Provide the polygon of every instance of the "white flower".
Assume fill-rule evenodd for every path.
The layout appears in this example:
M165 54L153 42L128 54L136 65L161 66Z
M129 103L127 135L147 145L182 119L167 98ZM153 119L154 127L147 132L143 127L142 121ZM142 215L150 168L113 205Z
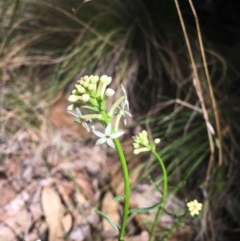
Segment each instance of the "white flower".
M191 216L198 215L202 207L202 203L200 203L195 199L196 200L187 203L187 206L189 211L191 215Z
M125 126L127 123L126 115L129 115L127 116L132 117L131 113L129 111L125 110L125 105L128 106L128 104L126 105L125 99L121 104L122 105L118 106L119 111L118 112L122 117L123 115L124 121Z
M86 129L89 133L90 129L87 124L86 121L91 121L91 119L86 119L82 118L82 116L81 112L79 108L76 108L76 114L72 112L68 111L70 114L76 117L76 120L74 120L78 123L81 123L85 129Z
M125 104L127 108L126 108L128 112L129 110L129 104L126 91L124 87L122 86L124 85L121 85L123 93L124 93L125 99L123 102L125 107Z
M99 137L101 138L96 142L95 146L96 145L99 145L104 143L107 142L107 143L110 147L115 148L115 147L114 143L112 139L118 138L119 137L125 133L123 131L114 133L112 133L112 128L110 123L106 126L105 133L102 133L95 130L92 130L94 134L98 136Z

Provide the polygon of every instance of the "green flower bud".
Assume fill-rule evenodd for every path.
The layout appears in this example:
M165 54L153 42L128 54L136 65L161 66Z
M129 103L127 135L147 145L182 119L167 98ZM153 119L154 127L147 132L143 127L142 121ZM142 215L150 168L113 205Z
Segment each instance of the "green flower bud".
M89 84L86 80L82 85L83 85L83 87L87 88Z
M111 83L112 79L112 77L108 77L107 81L106 82L107 86L108 85Z
M91 77L92 76L85 78L84 77L85 83L90 83Z
M141 152L137 149L136 149L132 152L136 155L140 153Z
M157 137L154 141L155 144L159 144L160 143L160 139L158 138Z
M149 143L148 139L143 139L142 142L143 145L145 146L149 145Z
M88 94L83 94L82 97L82 101L85 102L89 101L90 97Z
M80 96L74 95L70 95L68 99L69 102L75 102L79 100L80 98Z
M100 82L105 83L108 81L108 76L106 75L104 75L100 77Z
M88 86L88 90L90 90L91 91L96 89L96 84L94 84L90 83Z
M146 138L147 136L148 135L146 130L144 130L140 133L142 136L142 138Z
M133 144L134 148L139 148L141 146L139 144L134 142Z
M85 82L82 77L79 81L79 82L82 86Z
M96 84L99 80L99 76L96 75L92 77L90 81L91 83Z
M106 88L105 95L108 97L110 97L114 95L115 93L115 91L113 89L109 88L107 90Z
M133 153L136 154L138 154L142 152L147 152L151 150L148 148L143 148L145 147L142 148L134 149Z
M84 82L85 81L89 78L88 75L85 75L83 78Z
M76 85L76 87L79 93L84 94L82 93L86 93L86 91L84 87L80 85Z

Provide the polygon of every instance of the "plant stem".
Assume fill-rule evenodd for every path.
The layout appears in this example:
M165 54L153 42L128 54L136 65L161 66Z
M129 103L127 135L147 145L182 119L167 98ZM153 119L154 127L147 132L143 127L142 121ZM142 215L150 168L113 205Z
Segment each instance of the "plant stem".
M125 230L126 228L129 211L130 195L130 191L129 174L128 169L124 153L123 152L122 147L118 139L119 138L117 138L113 140L115 144L120 160L121 164L124 182L124 206L122 219L120 231L118 241L124 241Z
M151 149L151 151L154 155L158 161L161 167L163 174L163 190L162 199L161 199L159 207L154 220L150 234L149 241L152 241L154 237L157 225L159 218L159 217L164 206L166 200L167 192L168 178L166 169L162 159L161 158L157 152L153 149Z
M173 225L168 234L163 240L164 241L170 240L169 239L174 231L179 227L182 222L184 218L188 212L185 212L179 219L178 217L178 221Z

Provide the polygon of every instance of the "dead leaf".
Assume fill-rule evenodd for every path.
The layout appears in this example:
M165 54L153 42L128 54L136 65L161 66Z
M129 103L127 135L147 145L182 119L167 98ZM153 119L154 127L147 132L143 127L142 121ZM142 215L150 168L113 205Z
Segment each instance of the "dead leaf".
M127 236L126 241L147 241L149 239L149 235L147 231L143 231L140 235L128 237Z
M46 222L48 226L49 232L49 236L48 240L51 241L56 241L60 240L63 236L62 225L61 223L63 215L64 209L60 198L58 194L53 188L48 186L44 186L42 190L42 194L41 199L42 206L45 217Z
M73 221L72 216L69 212L68 214L63 217L62 221L62 225L64 232L65 233L69 233L69 232L71 229Z
M118 207L118 203L113 200L114 197L113 196L111 192L108 192L105 196L103 200L102 207L102 212L106 214L114 223L118 225L119 220L119 216L117 211ZM113 229L113 228L109 223L107 220L103 219L103 230L106 231L112 231Z
M68 206L66 207L70 210L71 214L72 212L73 214L75 209L73 204L72 203L70 196L73 190L73 183L71 182L66 182L62 180L61 181L57 181L56 183L58 191L59 192L61 196L64 201L64 203Z
M11 201L11 199L12 199L17 195L13 187L9 184L7 180L0 180L0 197L1 195L0 203L0 207L2 207Z

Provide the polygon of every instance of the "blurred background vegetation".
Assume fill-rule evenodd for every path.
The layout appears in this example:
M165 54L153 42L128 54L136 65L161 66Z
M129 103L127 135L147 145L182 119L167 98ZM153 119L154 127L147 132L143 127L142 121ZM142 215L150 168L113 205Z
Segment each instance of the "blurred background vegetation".
M202 56L193 13L188 0L178 1L194 56L194 66L191 61L174 0L94 0L90 1L72 0L1 0L0 5L0 32L1 100L0 117L1 125L0 142L13 137L17 130L23 126L39 133L44 119L48 114L48 109L55 97L62 91L68 95L73 84L81 76L88 74L106 74L113 77L113 88L117 88L121 82L126 86L134 119L128 129L132 130L139 125L152 130L152 136L161 138L160 154L167 164L170 180L171 190L184 200L196 197L204 203L205 211L202 217L203 240L239 240L240 230L240 178L239 158L240 150L240 87L239 83L240 49L240 8L237 1L209 0L192 0L198 15L210 78L210 86L207 78ZM143 167L145 177L152 176L157 183L161 181L161 176L156 171L151 159ZM194 68L197 70L200 87L208 119L204 118L204 110L199 94L199 89L194 81ZM211 97L212 90L217 107L217 113ZM4 165L4 155L0 153L1 165ZM211 138L213 149L209 145Z

